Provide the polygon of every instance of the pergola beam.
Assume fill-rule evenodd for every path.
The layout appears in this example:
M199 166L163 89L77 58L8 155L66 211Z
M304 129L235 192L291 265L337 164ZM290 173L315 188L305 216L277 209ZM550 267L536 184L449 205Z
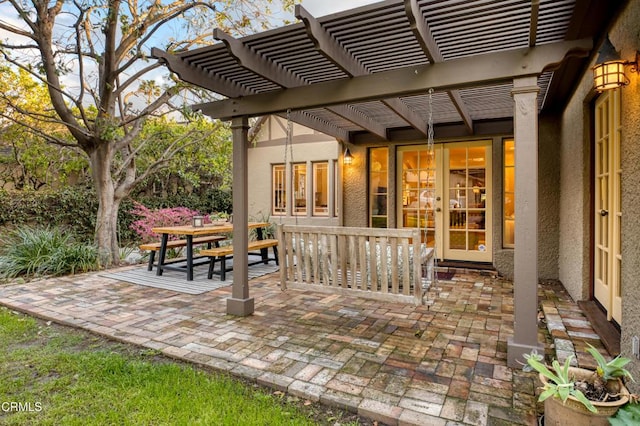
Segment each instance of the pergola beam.
M437 63L444 62L444 58L441 53L429 27L423 18L418 4L416 0L404 0L405 12L409 21L412 30L423 51L431 63ZM449 90L447 93L451 101L458 112L469 134L473 134L473 121L469 112L460 94L457 90Z
M209 73L199 68L189 65L178 56L154 47L151 50L151 57L155 58L162 62L183 81L193 84L228 97L233 98L248 94L245 90L239 86L227 80L222 79L215 74Z
M280 90L238 98L195 105L192 107L213 118L229 119L236 116L256 116L282 112L288 109L298 110L369 101L424 93L425 88L433 88L438 91L459 89L501 83L510 83L515 78L540 74L544 71L555 69L568 56L586 56L592 48L591 38L540 45L532 48L525 48L461 58L440 63L406 67L348 79L343 79Z
M321 25L305 8L298 4L295 7L295 16L304 23L308 36L320 53L350 76L354 77L359 76L368 75L371 73L358 61L330 34ZM416 129L425 136L427 136L427 122L417 113L398 98L381 99L381 102L384 104L410 125Z
M349 141L349 132L344 129L335 126L315 116L308 114L303 111L291 111L290 116L291 121L292 121L309 128L314 129L320 132L335 138L341 142ZM286 114L280 114L280 116L286 119Z
M529 46L535 46L537 39L537 33L539 13L540 4L540 0L532 0L531 5L530 29L529 32Z
M213 34L214 38L224 43L230 55L233 56L240 65L256 74L261 76L278 85L284 88L289 88L306 85L306 81L298 76L286 70L275 62L268 60L261 56L238 40L219 29L215 29ZM358 112L353 109L343 105L337 105L326 108L332 112L372 133L384 138L386 137L386 128L381 124Z

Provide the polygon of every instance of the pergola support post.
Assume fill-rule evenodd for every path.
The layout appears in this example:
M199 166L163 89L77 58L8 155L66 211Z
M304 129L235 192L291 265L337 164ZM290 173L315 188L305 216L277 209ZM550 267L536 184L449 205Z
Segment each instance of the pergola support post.
M232 118L233 156L233 256L234 260L233 273L232 296L227 299L227 313L236 316L248 316L254 313L254 299L249 297L248 272L248 187L248 120L246 116Z
M512 94L514 101L515 176L515 218L514 289L514 336L508 340L507 351L507 362L509 367L519 368L524 361L523 355L536 350L543 355L545 349L538 341L538 329L537 324L538 302L537 292L538 284L538 235L537 228L538 206L538 105L537 98L539 90L536 76L514 78Z

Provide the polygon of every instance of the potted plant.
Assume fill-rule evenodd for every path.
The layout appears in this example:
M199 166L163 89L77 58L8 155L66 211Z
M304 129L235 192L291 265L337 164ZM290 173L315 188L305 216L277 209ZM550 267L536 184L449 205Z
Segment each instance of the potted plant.
M617 357L607 362L601 354L591 346L587 349L598 365L595 371L570 366L572 356L568 357L563 366L555 359L549 369L543 362L543 357L535 352L525 356L528 366L539 373L540 380L543 384L543 389L538 401L544 401L545 426L560 426L609 425L608 418L616 414L619 408L629 402L629 393L623 382L625 378L633 380L632 376L624 367L630 360L626 358Z

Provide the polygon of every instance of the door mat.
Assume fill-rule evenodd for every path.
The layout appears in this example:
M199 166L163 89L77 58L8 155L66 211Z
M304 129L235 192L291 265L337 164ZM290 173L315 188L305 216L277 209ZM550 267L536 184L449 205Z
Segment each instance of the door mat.
M439 280L450 280L455 276L455 272L451 272L437 271L436 274L436 278Z

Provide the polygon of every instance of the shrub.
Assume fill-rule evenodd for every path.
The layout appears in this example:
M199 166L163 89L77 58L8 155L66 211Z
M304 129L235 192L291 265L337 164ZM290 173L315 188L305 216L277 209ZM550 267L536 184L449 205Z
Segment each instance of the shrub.
M70 228L77 237L84 241L92 241L94 237L98 203L96 194L92 188L82 187L68 187L60 190L35 191L10 191L0 190L0 227L12 228L23 225L34 225L45 226L53 224ZM189 209L206 213L215 212L231 213L232 205L231 192L214 188L203 188L197 193L187 194L181 193L161 197L156 195L132 194L130 199L123 200L118 216L119 240L121 245L139 242L139 237L131 227L132 223L140 218L131 213L136 201L152 209L171 208L177 206L183 206Z
M182 225L189 223L195 215L199 215L199 212L183 207L166 208L157 210L152 210L139 203L134 202L134 208L131 213L142 217L142 219L134 221L131 226L143 242L157 241L159 236L151 230L155 227Z
M66 226L72 229L73 233L83 240L91 240L95 231L95 224L98 203L94 190L76 187L54 191L50 190L36 192L26 191L0 192L0 226L8 226L33 225L45 227L51 224L55 224L59 226Z
M12 231L1 240L3 251L0 256L0 278L12 278L23 275L31 276L42 275L61 275L92 270L98 268L98 259L96 246L77 243L71 233L65 232L58 228L35 228L23 226Z

